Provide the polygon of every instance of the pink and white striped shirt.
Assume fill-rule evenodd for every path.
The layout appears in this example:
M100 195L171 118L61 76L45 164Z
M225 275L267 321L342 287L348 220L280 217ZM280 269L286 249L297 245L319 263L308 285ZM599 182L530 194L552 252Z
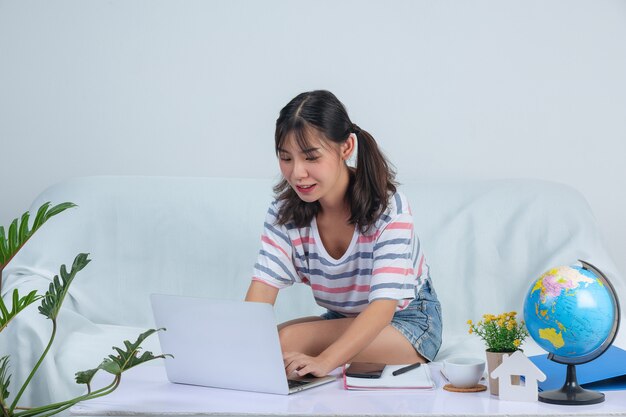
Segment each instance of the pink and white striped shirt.
M356 227L349 247L340 259L335 259L325 250L314 218L309 226L298 228L291 222L281 226L276 224L279 202L275 201L270 205L265 222L258 259L254 267L253 279L278 288L285 288L298 281L311 286L316 303L330 310L350 316L358 314L372 301L378 299L398 299L397 311L404 309L415 297L424 281L431 278L418 237L414 233L413 220L408 202L402 193L397 192L390 199L387 210L381 214L373 226L364 235Z

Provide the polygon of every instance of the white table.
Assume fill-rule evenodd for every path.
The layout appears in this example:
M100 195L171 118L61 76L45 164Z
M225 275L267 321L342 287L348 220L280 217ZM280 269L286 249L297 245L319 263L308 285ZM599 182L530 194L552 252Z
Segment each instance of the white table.
M528 403L502 401L486 392L478 393L452 393L441 389L444 383L439 375L437 362L430 365L438 388L431 391L412 390L398 391L344 391L340 380L326 385L288 396L255 393L173 384L167 382L163 366L140 366L125 373L117 390L110 395L80 404L72 409L72 416L132 415L137 416L172 415L233 416L322 416L474 416L496 415L501 416L529 416L546 415L569 416L626 416L626 391L605 391L606 399L602 404L583 406L558 406L538 402Z

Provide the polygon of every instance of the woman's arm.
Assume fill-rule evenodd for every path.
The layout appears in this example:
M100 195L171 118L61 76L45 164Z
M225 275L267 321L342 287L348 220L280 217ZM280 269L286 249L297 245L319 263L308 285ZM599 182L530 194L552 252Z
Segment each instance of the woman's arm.
M312 357L299 353L291 353L285 356L285 360L291 362L286 366L287 375L296 370L298 375L311 373L317 376L326 375L334 369L348 362L370 344L387 325L391 322L397 305L397 300L380 299L372 302L356 317L345 332L339 338L320 354L316 357Z
M333 369L348 362L374 340L378 335L392 320L397 304L397 300L382 299L371 302L364 311L357 316L345 332L338 339L323 352L319 356L321 360L334 364Z
M274 305L279 291L279 289L277 288L259 281L253 280L250 285L246 295L245 301L257 302L261 302L268 303Z

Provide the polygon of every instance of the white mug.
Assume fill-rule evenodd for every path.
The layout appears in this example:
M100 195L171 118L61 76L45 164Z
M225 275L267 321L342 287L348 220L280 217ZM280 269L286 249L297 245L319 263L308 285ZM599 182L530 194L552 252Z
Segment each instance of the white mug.
M443 372L446 377L453 386L459 388L468 388L475 387L483 376L485 365L485 360L467 357L456 357L443 360Z

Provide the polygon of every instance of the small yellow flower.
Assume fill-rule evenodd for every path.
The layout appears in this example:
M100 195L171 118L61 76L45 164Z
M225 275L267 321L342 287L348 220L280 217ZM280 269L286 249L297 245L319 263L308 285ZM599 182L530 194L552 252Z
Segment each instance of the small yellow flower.
M486 342L488 349L510 350L517 349L523 342L528 335L524 321L518 322L516 319L517 314L514 310L496 315L490 314L483 314L483 319L476 323L471 320L466 321L469 326L468 333L480 336Z

